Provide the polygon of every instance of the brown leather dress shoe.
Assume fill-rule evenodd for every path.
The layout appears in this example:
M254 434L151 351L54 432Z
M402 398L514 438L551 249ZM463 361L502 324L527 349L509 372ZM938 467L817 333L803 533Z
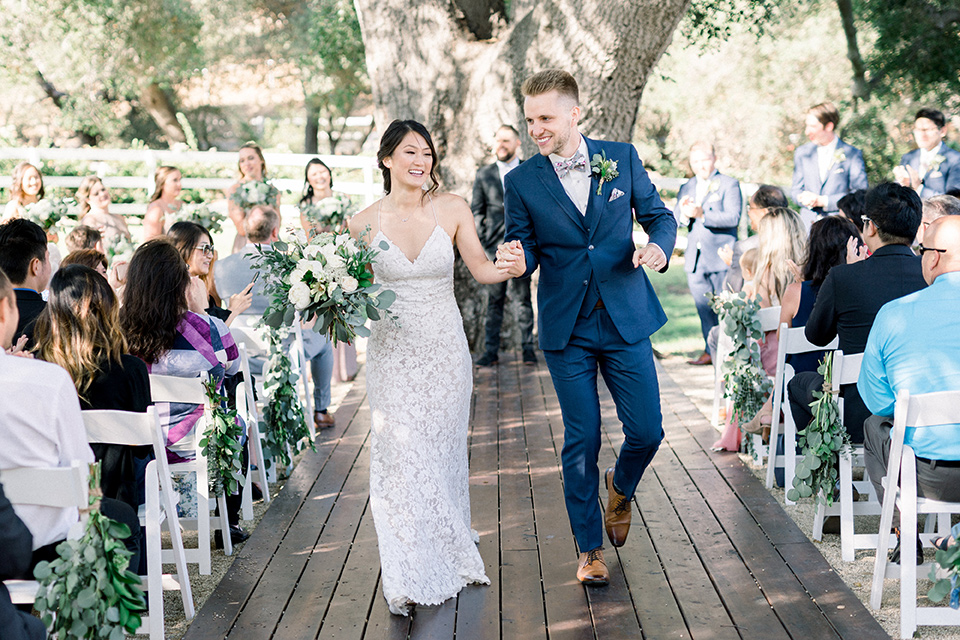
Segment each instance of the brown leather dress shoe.
M712 364L712 359L709 353L703 352L698 358L687 361L687 364L697 366L708 365Z
M604 586L608 584L609 578L609 574L603 557L602 546L587 552L580 554L577 575L577 579L583 584L589 586Z
M614 473L614 468L610 467L606 472L606 486L608 490L608 499L605 510L604 517L605 529L611 544L615 547L623 546L627 537L631 523L632 511L631 501L627 497L616 490L613 483Z
M332 414L316 411L314 414L314 418L315 428L318 430L329 428L335 426L335 419Z

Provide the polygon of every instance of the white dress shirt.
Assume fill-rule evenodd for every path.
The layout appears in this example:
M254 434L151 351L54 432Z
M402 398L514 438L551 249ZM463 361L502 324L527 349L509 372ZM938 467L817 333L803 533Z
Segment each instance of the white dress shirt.
M819 175L821 183L825 182L828 175L829 169L833 166L835 158L834 158L838 140L838 136L834 136L832 141L826 145L817 146Z
M515 155L511 160L505 163L498 160L496 162L502 187L504 186L504 181L505 175L518 166L520 162L519 156Z
M0 483L3 469L22 467L66 467L77 461L87 464L96 460L88 443L75 387L68 373L56 364L8 355L0 348L0 430ZM79 519L76 507L66 509L28 505L15 505L15 511L32 533L34 549L66 538L69 528Z
M585 215L590 193L591 178L590 171L590 159L588 155L585 139L581 135L578 150L584 157L586 164L585 171L573 170L569 171L560 181L566 193L582 215ZM557 163L568 159L556 154L549 154L550 163L555 167Z

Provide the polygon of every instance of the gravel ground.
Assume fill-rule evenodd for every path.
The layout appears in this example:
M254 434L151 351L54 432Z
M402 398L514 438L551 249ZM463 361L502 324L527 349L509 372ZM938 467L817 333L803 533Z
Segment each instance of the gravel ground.
M899 593L899 581L890 579L885 581L881 611L874 611L869 608L869 603L875 554L870 550L857 550L854 562L842 562L839 535L824 534L822 542L813 541L812 533L815 508L813 502L806 500L794 505L785 505L784 490L775 488L770 492L817 548L838 574L877 619L891 637L900 638ZM683 389L708 420L711 412L713 395L713 367L686 365L687 354L668 354L659 363ZM926 627L919 627L916 637L948 640L960 640L960 630L953 627ZM875 532L879 526L879 516L858 518L856 522L858 532ZM761 482L765 481L766 468L755 465L748 455L740 454L741 459ZM926 580L922 580L918 582L917 594L925 594L932 584ZM925 558L927 562L933 561L933 550L927 549ZM921 599L920 606L928 604L925 599ZM926 574L922 569L920 575Z

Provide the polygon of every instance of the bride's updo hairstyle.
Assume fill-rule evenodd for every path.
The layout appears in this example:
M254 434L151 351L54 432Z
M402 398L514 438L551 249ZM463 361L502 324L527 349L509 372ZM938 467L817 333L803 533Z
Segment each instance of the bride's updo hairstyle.
M377 154L378 165L382 172L384 189L385 194L389 194L392 188L390 175L390 171L382 162L393 153L408 133L412 132L421 136L426 142L431 152L433 160L429 174L432 184L424 193L424 195L433 194L439 187L438 158L435 146L430 135L425 126L414 120L394 120L388 127L381 138L380 147Z

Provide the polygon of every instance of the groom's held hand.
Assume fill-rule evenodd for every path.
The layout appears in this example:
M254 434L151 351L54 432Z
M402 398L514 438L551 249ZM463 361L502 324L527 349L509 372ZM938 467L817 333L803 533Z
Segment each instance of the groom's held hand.
M661 272L667 268L667 259L662 249L656 244L650 243L643 247L636 250L633 256L633 266L636 268L642 264L655 271Z
M525 257L522 245L519 241L515 240L510 242L499 245L496 255L497 259L495 264L500 273L509 275L514 278L522 276L526 270Z

